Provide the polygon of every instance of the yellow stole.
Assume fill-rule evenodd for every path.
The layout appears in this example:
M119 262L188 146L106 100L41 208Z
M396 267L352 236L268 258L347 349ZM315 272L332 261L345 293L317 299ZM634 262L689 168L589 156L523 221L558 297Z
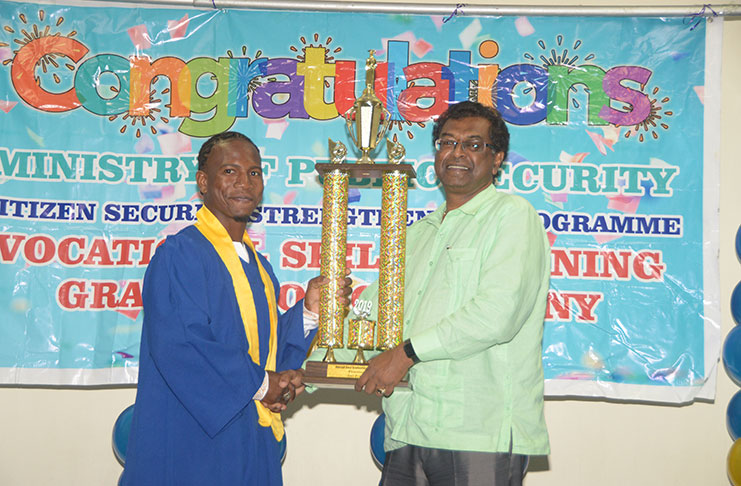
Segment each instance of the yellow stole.
M196 214L197 218L196 228L206 237L216 250L231 276L235 294L249 345L248 352L254 363L260 365L260 357L258 328L256 310L250 285L231 239L222 223L203 205ZM260 262L252 242L245 230L243 240L249 247L257 264L267 298L270 317L270 332L268 357L264 369L275 372L276 364L277 342L277 303L272 280ZM262 426L271 427L276 440L280 441L284 433L284 429L280 415L269 410L259 400L255 400L258 416L258 423Z

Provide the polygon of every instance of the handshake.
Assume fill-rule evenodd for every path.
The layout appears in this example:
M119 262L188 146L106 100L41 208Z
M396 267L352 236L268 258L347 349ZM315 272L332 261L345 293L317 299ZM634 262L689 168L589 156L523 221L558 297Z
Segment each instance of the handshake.
M269 387L261 403L273 412L282 412L290 402L306 388L303 382L304 373L302 369L295 369L278 372L268 371ZM319 276L309 280L304 300L305 309L315 314L319 312L320 289L331 281L325 277ZM337 293L336 297L342 305L349 306L352 289L352 280L349 276L350 271L348 269L344 278L338 279Z
M303 380L303 370L299 369L279 372L268 371L269 388L265 395L261 401L263 405L273 412L279 413L286 409L287 404L294 400L297 395L304 391L305 387Z

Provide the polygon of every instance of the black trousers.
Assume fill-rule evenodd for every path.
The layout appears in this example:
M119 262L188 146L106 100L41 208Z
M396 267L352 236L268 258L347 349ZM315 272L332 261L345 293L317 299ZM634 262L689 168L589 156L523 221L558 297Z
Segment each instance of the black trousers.
M521 486L527 457L523 455L507 453L494 453L444 450L409 445L386 453L381 482L381 486Z

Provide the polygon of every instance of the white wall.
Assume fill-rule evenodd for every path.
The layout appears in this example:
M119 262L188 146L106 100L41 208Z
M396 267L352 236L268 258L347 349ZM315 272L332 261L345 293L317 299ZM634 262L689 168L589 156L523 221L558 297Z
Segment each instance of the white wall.
M698 403L681 407L580 400L549 400L545 406L553 453L546 460L533 461L526 477L526 486L553 486L728 485L725 462L731 442L724 423L727 403L739 387L732 383L720 364L715 403ZM99 389L0 388L0 486L114 486L122 469L111 450L112 425L120 412L134 401L135 388ZM285 416L289 445L283 473L287 486L341 485L376 486L381 475L370 459L369 430L381 407L375 399L342 391L320 391L311 396L303 395ZM721 125L720 266L722 337L734 326L729 308L730 294L741 278L741 264L735 256L734 239L741 220L741 166L736 146L741 133L741 93L741 18L727 19L724 26ZM651 5L691 5L699 2L651 1ZM580 1L584 5L611 5L604 0ZM510 1L506 4L525 4L534 2Z

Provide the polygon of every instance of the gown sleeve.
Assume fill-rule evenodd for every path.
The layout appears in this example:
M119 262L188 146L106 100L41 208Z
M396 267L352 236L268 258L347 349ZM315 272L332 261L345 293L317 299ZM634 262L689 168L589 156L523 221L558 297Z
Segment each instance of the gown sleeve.
M305 338L304 333L303 312L304 302L302 298L284 313L279 315L278 330L278 350L276 364L276 371L301 368L317 330L312 330ZM275 290L276 299L280 294L280 286L270 264L263 256L259 255L260 261L272 279Z

